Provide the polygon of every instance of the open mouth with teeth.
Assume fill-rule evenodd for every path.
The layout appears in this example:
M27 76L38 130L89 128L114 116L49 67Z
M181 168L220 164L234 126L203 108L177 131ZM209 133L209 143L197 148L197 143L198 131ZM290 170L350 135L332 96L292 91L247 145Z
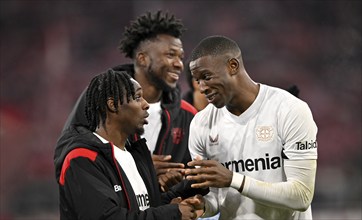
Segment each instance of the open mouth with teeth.
M216 93L212 93L214 94L208 94L206 97L206 98L210 104L212 101L213 101L216 95Z
M168 73L168 74L173 80L178 81L179 79L179 74L171 72Z

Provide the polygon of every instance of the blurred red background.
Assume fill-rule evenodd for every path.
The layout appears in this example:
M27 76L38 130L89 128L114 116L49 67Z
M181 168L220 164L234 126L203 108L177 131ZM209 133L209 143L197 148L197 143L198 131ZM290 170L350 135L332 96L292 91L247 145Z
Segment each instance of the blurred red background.
M319 129L318 137L319 155L315 195L313 205L315 219L361 219L361 19L361 2L352 0L338 1L205 1L198 0L190 1L76 1L14 0L1 2L1 32L0 145L1 149L0 168L1 198L0 219L58 219L58 194L53 165L53 153L55 144L66 118L78 96L94 75L120 63L130 62L116 49L125 25L142 13L159 9L167 10L183 20L187 30L182 38L187 59L193 47L204 37L215 34L226 35L237 41L242 49L246 70L255 81L283 88L296 84L300 89L300 97L310 105ZM183 93L189 89L184 75L179 82Z

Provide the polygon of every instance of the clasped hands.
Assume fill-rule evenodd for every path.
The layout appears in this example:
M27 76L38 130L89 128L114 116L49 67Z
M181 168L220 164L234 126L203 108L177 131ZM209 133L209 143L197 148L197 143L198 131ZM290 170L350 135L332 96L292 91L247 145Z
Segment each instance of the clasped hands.
M217 161L213 160L201 160L201 157L197 156L195 160L188 162L188 166L193 168L184 169L184 164L171 162L171 155L152 155L152 159L157 173L159 183L162 191L165 192L172 186L182 181L182 180L186 175L186 179L195 181L198 183L192 184L192 188L223 187L229 187L231 183L232 179L233 173Z
M152 155L152 159L157 173L159 183L162 191L168 191L169 188L181 181L186 175L186 179L195 181L196 183L192 184L191 187L196 188L218 187L218 188L230 186L232 179L233 173L218 162L214 160L202 160L197 156L195 160L188 162L188 166L193 167L185 169L184 164L171 162L171 155ZM171 203L178 203L180 212L182 213L182 219L194 219L200 216L203 212L205 206L203 197L201 195L197 195L186 199L177 198L173 199Z

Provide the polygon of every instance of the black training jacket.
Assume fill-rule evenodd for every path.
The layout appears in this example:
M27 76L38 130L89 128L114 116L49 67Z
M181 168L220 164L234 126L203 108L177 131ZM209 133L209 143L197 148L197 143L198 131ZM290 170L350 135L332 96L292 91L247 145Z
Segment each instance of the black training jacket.
M127 177L121 167L116 160L113 153L112 143L104 144L90 131L82 126L70 126L62 132L64 133L57 143L57 149L62 149L55 152L54 161L57 181L59 185L60 209L60 220L84 219L88 220L95 219L141 220L145 219L150 220L158 220L181 219L181 214L176 204L169 204L172 198L180 197L185 198L197 194L205 195L209 190L198 190L190 188L191 182L185 180L171 188L167 193L160 193L156 173L154 169L150 153L144 139L141 139L135 142L127 142L126 148L132 155L136 163L137 168L148 190L150 207L144 211L139 210L135 194L131 185Z
M164 92L161 99L162 117L161 115L162 124L155 150L152 154L165 155L172 155L172 161L183 163L187 167L187 162L191 161L190 153L188 148L189 126L193 118L197 111L191 104L181 99L179 88L175 90L171 92ZM75 105L65 124L64 130L72 124L88 127L88 123L85 114L85 100L86 96L84 90ZM133 77L134 77L134 67L131 63L126 65L120 65L113 68L114 70L125 71ZM139 140L139 135L134 135L129 139L134 140Z

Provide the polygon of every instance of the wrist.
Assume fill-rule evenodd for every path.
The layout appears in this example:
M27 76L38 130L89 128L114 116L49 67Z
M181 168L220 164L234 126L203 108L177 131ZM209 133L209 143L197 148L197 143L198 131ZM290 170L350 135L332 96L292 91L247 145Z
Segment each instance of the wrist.
M239 191L240 192L242 192L245 180L245 176L244 175L239 173L233 172L232 180L230 186L231 187Z

